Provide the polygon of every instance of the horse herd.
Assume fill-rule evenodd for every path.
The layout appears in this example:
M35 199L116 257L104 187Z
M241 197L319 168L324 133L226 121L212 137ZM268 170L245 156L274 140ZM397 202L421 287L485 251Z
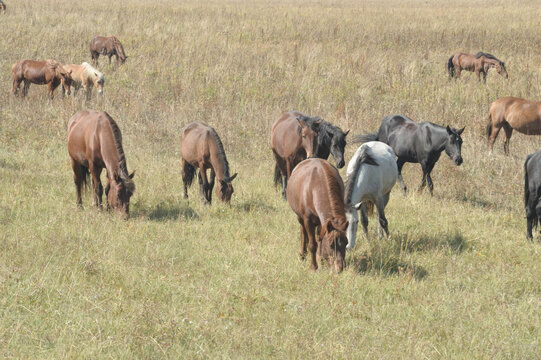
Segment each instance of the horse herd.
M55 89L62 84L62 95L66 94L71 95L71 86L74 86L74 94L77 95L78 90L82 87L86 95L87 100L91 100L92 86L96 88L99 96L102 96L105 79L104 75L98 70L85 61L81 65L71 64L64 65L55 60L38 61L26 59L18 62L12 66L13 80L13 85L12 92L17 97L20 85L24 82L22 94L23 99L27 94L31 83L39 85L48 85L49 98L53 99ZM117 62L117 66L123 64L127 58L122 45L118 39L114 36L105 37L101 36L95 36L90 43L90 51L93 63L97 67L100 54L109 56L109 64L111 64L111 57L115 55Z
M282 185L282 196L286 199L301 225L301 258L305 257L308 249L311 256L311 269L318 269L317 257L324 258L337 272L343 269L346 249L354 248L360 212L364 233L368 239L368 214L377 208L379 224L379 236L390 234L385 209L392 189L398 179L404 194L407 189L402 178L402 168L405 163L420 163L423 172L420 191L427 185L432 196L434 186L430 175L443 150L458 167L464 162L461 153L463 128L457 129L428 122L418 123L403 115L392 115L384 118L378 132L354 136L350 143L362 143L348 164L345 185L337 169L345 166L344 153L348 133L319 117L312 117L297 111L290 111L278 118L272 126L270 144L275 159L274 182ZM105 111L85 110L75 113L68 123L68 150L71 160L77 197L77 206L82 207L81 189L92 176L93 207L102 209L102 197L105 189L107 206L129 218L129 201L135 190L134 173L129 174L122 144L122 136L118 125ZM232 184L238 173L231 175L223 144L214 128L199 122L193 122L182 128L181 141L182 178L184 186L184 198L188 197L187 188L192 184L197 169L201 200L206 204L211 204L213 187L217 178L216 195L221 201L229 202L234 191ZM92 85L103 93L104 75L87 63L80 65L63 65L53 60L41 61L23 60L13 65L13 93L17 95L20 83L24 82L23 97L27 94L30 83L48 84L50 97L60 84L69 96L71 84L77 90L82 86L89 99ZM487 128L490 152L501 128L505 131L504 152L509 153L509 142L513 129L526 134L541 134L541 103L506 96L491 104ZM532 239L532 228L536 226L541 218L541 151L527 157L525 164L525 200L527 219L527 237ZM452 56L447 63L450 77L459 76L461 70L474 71L486 81L487 70L491 68L508 78L505 64L492 55L480 52L476 56L460 53ZM118 65L123 64L127 57L117 37L100 37L90 41L90 52L95 66L100 55L116 56ZM107 169L107 182L105 188L101 184L100 176L103 169ZM332 154L336 162L336 168L326 160Z

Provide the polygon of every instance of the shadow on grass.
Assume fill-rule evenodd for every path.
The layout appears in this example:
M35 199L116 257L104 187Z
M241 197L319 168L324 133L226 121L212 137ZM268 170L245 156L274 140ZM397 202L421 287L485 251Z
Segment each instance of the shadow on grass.
M362 274L376 273L385 276L392 276L394 275L410 277L416 280L422 280L429 274L424 268L401 261L398 256L392 254L388 254L387 251L378 251L382 249L378 249L370 254L364 252L361 256L351 259L349 266L351 266Z
M276 208L272 206L261 200L257 199L258 200L245 201L241 203L236 203L232 206L235 210L240 211L249 212L253 211L257 211L272 212L276 211Z
M140 209L134 213L134 217L146 217L152 221L161 221L176 220L180 218L190 220L195 220L199 219L198 213L191 208L185 205L172 204L163 202L158 204L155 208L151 209Z
M403 251L412 252L417 252L428 251L436 249L448 249L456 253L460 253L468 248L467 242L461 234L457 232L449 234L444 234L432 236L421 236L417 238L412 238L406 234L399 234L392 237L393 241L397 243Z

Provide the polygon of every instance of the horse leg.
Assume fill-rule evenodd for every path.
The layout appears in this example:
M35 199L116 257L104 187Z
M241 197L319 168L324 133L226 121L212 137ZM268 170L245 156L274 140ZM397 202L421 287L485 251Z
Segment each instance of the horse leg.
M112 54L108 54L109 64L110 66L111 64L111 62Z
M390 196L389 192L388 194L381 196L379 196L376 205L378 213L379 224L378 233L378 234L381 239L382 235L382 229L384 230L387 237L389 236L388 224L387 219L386 219L384 210L389 200L389 194Z
M423 162L421 162L422 172L423 172L421 185L420 186L418 189L419 192L422 192L426 184L428 171L427 168L428 168L426 164Z
M365 202L362 202L361 205L360 209L361 217L361 221L363 228L363 230L368 242L370 241L368 231L368 222L367 211L367 207Z
M211 168L210 175L210 180L208 185L207 196L208 199L210 204L212 196L212 191L214 187L215 183L215 173L214 169Z
M504 138L504 151L505 155L509 155L509 144L510 140L513 130L509 123L505 122L503 125L504 133L505 137Z
M206 169L202 166L200 166L199 176L200 186L200 192L201 198L204 204L208 204L209 205L211 204L210 200L207 196L207 190L209 185L208 182L206 173Z
M494 119L493 117L492 120L492 131L489 140L489 155L491 155L493 150L493 146L496 139L502 126L501 124L495 124Z
M402 170L402 168L405 163L402 159L398 158L397 161L398 174L398 178L400 183L400 185L403 191L404 195L406 195L407 188L406 187L403 180L401 172Z
M77 199L76 203L78 208L82 208L81 188L84 181L85 173L81 165L77 163L72 159L71 161L72 165L72 168L74 172L74 181L76 188Z
M486 83L487 71L483 70L482 72L483 76L483 81L485 85Z
M84 83L83 81L83 86L84 92L86 96L86 100L89 101L91 98L91 87L86 80Z
M308 235L304 225L304 222L302 217L298 217L298 220L301 226L301 242L300 259L304 260L306 256L308 239Z
M54 98L54 91L56 87L54 84L54 81L52 81L48 83L48 90L50 99L53 100Z
M431 196L433 196L433 184L431 176L431 171L432 171L435 164L436 163L431 163L433 164L427 164L427 173L426 177L429 189Z
M12 91L15 96L18 96L18 93L20 85L22 81L22 79L14 78L13 83L13 87Z
M24 83L23 87L22 96L23 98L27 96L30 85L30 82L28 80L24 79Z
M99 209L97 210L102 210L102 199L103 189L100 178L102 168L93 164L89 161L89 169L92 176L93 190L93 207Z
M307 234L308 238L308 248L311 254L311 262L310 269L315 271L318 267L316 255L318 245L315 238L315 227L311 222L309 219L304 219L304 228Z

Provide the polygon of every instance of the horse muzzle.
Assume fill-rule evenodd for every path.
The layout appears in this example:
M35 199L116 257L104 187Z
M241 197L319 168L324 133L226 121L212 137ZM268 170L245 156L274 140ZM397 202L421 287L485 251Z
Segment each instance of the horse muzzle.
M463 161L462 157L457 157L459 158L454 159L455 164L458 166L460 166L463 162Z
M341 169L342 168L344 167L345 163L345 162L343 159L337 163L337 168Z

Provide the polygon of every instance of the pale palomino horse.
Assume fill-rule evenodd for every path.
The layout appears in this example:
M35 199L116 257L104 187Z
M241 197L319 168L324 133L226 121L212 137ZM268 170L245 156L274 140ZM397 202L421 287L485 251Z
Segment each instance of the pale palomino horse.
M378 212L379 224L379 236L382 237L382 228L388 237L388 223L386 219L384 210L389 200L390 193L397 180L398 172L395 154L391 147L382 142L376 141L371 141L360 146L353 157L348 164L347 173L347 180L345 192L345 198L346 216L349 223L347 230L348 243L347 248L352 249L355 245L356 233L359 221L357 212L360 208L361 218L364 232L368 240L368 223L367 212L372 210L375 203Z
M103 89L105 81L105 77L100 71L96 69L86 62L83 62L81 65L71 64L64 65L64 68L69 71L71 70L71 76L72 80L71 83L74 88L74 94L77 95L78 90L82 87L86 95L87 100L90 100L92 92L92 87L96 88L100 97L103 95Z

